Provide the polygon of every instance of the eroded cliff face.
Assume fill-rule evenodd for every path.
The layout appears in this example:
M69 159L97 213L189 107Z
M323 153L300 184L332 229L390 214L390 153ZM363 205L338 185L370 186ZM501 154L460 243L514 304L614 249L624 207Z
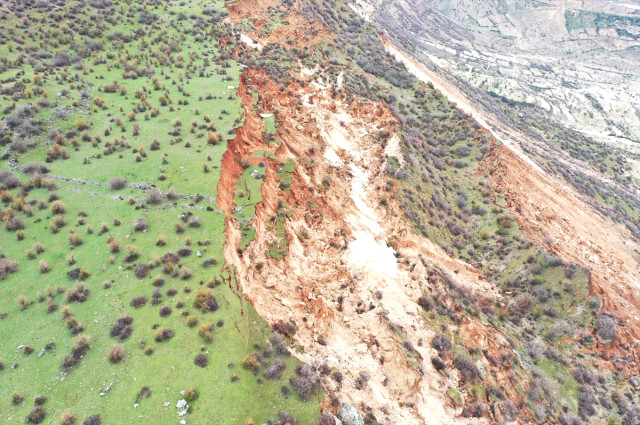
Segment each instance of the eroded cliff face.
M459 379L455 374L445 377L436 371L430 361L437 353L429 344L436 333L418 302L422 295L441 293L443 284L435 272L444 273L470 291L497 298L499 292L469 265L450 257L426 238L413 234L392 194L396 188L384 171L388 156L397 156L400 148L394 116L381 104L348 104L335 95L333 86L315 80L312 72L306 72L306 87L289 87L292 97L282 93L264 74L245 71L239 92L245 101L245 120L224 159L222 173L237 176L241 173L238 163L260 152L273 153L256 160L267 163L261 201L252 222L256 229L255 239L243 251L238 251L239 225L234 219L227 219L225 258L236 269L238 282L258 312L271 323L294 322L299 327L291 342L300 349L297 355L309 364L319 367L325 364L340 371L344 375L340 384L328 376L323 379L324 389L338 399L373 413L381 423L464 423L470 420L457 418L460 412L446 394L446 388L457 388ZM470 340L469 346L494 353L511 352L511 347L496 328L474 320L463 320L458 327L460 338ZM278 137L282 145L267 145L262 126L246 91L250 87L260 94L259 107L264 114L278 110ZM234 182L225 180L219 190L221 207L232 217ZM289 187L284 191L277 174L290 159L296 163ZM494 378L512 401L521 397L504 372ZM271 258L270 251L274 243L285 244L288 254L281 259ZM276 233L277 223L283 218L284 238ZM481 364L485 371L493 366Z

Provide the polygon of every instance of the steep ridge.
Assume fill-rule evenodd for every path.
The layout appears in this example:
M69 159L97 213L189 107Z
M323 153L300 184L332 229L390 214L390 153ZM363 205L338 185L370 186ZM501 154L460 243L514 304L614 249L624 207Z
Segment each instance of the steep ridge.
M578 263L592 271L591 292L603 298L602 310L616 314L630 325L625 331L632 334L631 347L639 348L640 326L640 244L627 228L603 215L584 201L582 196L563 182L545 172L520 149L520 144L527 144L531 140L515 129L504 128L477 108L458 90L441 79L397 48L389 40L383 39L385 45L396 58L406 64L409 71L425 82L432 84L463 110L471 115L497 139L504 144L497 150L493 151L493 163L484 171L491 175L494 187L507 199L509 208L525 235L536 244L557 255L565 261ZM639 354L634 350L637 362Z

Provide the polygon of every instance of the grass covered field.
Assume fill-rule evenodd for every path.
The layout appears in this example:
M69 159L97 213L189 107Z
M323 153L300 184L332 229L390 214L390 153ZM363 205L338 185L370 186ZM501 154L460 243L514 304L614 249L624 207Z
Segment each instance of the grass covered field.
M0 423L58 423L74 415L78 424L100 414L103 423L193 423L228 424L263 423L285 411L301 424L316 423L322 391L304 401L289 384L299 363L238 291L232 269L223 269L224 215L215 205L222 157L235 128L242 124L241 103L235 94L241 68L227 52L230 43L219 43L229 32L222 20L226 15L222 2L133 2L98 0L89 2L40 3L27 7L12 3L0 6L1 143L6 153L0 165L1 214L4 227L0 234L0 359ZM260 195L259 166L247 170L237 196L251 212ZM189 406L177 410L176 404L185 398Z

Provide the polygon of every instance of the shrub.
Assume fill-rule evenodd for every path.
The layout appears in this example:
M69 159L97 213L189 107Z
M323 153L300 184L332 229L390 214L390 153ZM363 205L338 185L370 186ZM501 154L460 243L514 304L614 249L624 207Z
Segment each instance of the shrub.
M367 383L370 378L370 374L369 373L365 371L361 371L359 374L358 378L355 385L356 389L362 389L366 383Z
M149 398L151 395L151 391L149 387L145 386L143 386L140 390L136 398L136 400L137 402L141 400L143 398Z
M6 258L0 258L0 280L2 280L6 278L9 274L17 272L18 268L18 267L17 263L13 261Z
M209 311L215 311L219 308L219 304L212 290L198 290L194 299L194 307L198 308L204 312Z
M465 382L473 383L477 380L479 376L479 372L475 364L469 359L459 354L454 360L454 365L459 371L462 377Z
M109 243L110 251L112 254L115 254L119 252L121 247L121 243L116 239L112 239Z
M213 258L215 257L211 257L206 259L202 262L202 267L207 267L211 265L217 265L218 263L217 259Z
M253 355L248 355L243 358L242 363L242 367L247 370L257 373L260 368L260 363L258 360L257 356L252 354Z
M137 309L145 305L148 301L148 300L146 297L142 296L138 296L134 298L130 303L131 306Z
M213 339L212 331L214 327L213 326L212 324L202 324L199 328L199 335L207 342L211 342Z
M194 327L197 325L198 321L197 317L191 315L187 317L187 325L190 327Z
M440 358L436 357L432 357L431 360L431 362L434 367L437 371L442 371L446 369L446 365Z
M40 260L39 265L39 267L40 273L44 274L49 272L50 271L50 267L49 267L47 262L43 260Z
M281 392L283 396L287 399L290 397L291 393L291 391L289 387L287 386L282 386L281 388Z
M173 338L174 334L174 332L170 329L164 327L160 327L156 333L155 339L157 343L158 342L168 341L169 339Z
M187 280L191 278L192 274L189 268L188 268L184 266L180 269L182 270L182 274L181 279L183 280ZM214 301L210 302L212 303L207 304L206 308L210 311L216 311L219 306L214 296Z
M296 367L296 374L297 376L290 378L290 384L296 392L303 400L307 400L316 393L319 387L320 380L315 370L311 366L306 365Z
M12 172L8 171L0 171L0 185L6 189L13 189L17 187L20 183L19 181Z
M184 399L189 402L194 401L199 397L199 395L198 391L193 388L189 388L185 390Z
M110 179L108 183L110 189L115 190L120 190L126 187L127 181L124 177L115 177L111 179Z
M434 307L434 303L431 297L424 295L426 296L421 296L418 300L418 304L426 311L431 311Z
M21 230L25 228L24 222L22 218L18 216L15 216L5 221L5 227L7 231L12 231Z
M144 278L148 275L149 269L149 265L145 263L141 263L136 266L136 267L134 272L136 277L140 278Z
M432 341L432 347L437 350L440 357L442 357L447 354L452 347L451 341L446 335L441 333L436 335Z
M86 301L89 294L89 290L83 282L77 282L71 289L66 291L65 296L67 302L79 302L81 303Z
M317 423L319 425L334 425L337 423L336 422L333 415L329 412L325 410L324 409Z
M72 57L70 53L66 51L61 50L61 51L56 52L51 62L51 65L55 67L62 67L70 65L72 61Z
M91 415L81 424L84 425L101 425L102 423L102 417L99 415Z
M298 425L297 421L290 415L284 412L279 412L277 418L274 420L269 421L268 423L274 425Z
M66 206L61 201L57 200L51 203L50 209L53 214L64 214L66 211Z
M281 379L282 375L286 369L286 365L281 359L276 359L268 365L263 375L266 379Z
M21 395L17 393L13 393L11 397L11 403L14 405L18 405L23 403L24 401L24 397Z
M90 338L88 335L84 334L80 335L73 340L74 347L74 351L75 350L82 352L86 352L90 347Z
M46 412L43 408L38 406L32 409L27 417L27 422L31 424L39 424L45 420L46 416Z
M83 240L80 235L76 234L77 233L73 233L71 234L70 234L68 240L69 238L70 245L73 247L79 246L83 244Z
M160 304L162 301L162 296L161 292L157 289L155 289L152 294L152 296L151 305L154 306Z
M83 280L89 277L90 273L83 269L78 267L71 269L67 274L68 279L73 280Z
M462 416L468 418L480 418L484 416L486 410L486 406L484 403L476 402L475 403L466 405L463 410Z
M132 333L133 329L130 325L132 324L133 320L130 316L124 316L119 318L118 318L112 327L110 331L110 336L114 338L117 337L122 340L126 340Z
M204 368L208 365L208 357L202 354L199 354L195 357L194 362L197 366Z
M52 232L56 232L67 224L65 218L63 214L57 214L59 215L55 215L53 219L51 224L51 228Z
M172 311L171 307L167 306L165 306L161 308L159 313L162 318L166 317L170 315Z
M127 254L124 260L126 262L132 262L139 258L140 255L137 250L138 249L133 246L128 246L127 249Z
M273 326L274 331L275 331L280 334L290 337L294 336L296 332L296 328L294 324L289 322L290 323L286 323L282 320L277 321Z
M209 132L207 136L207 144L212 145L216 145L218 142L219 144L219 139L215 133L213 132Z
M270 341L275 350L278 355L289 357L291 354L287 346L285 341L279 334L275 333L274 333L270 339Z
M123 346L118 344L115 344L110 347L108 351L107 356L110 362L114 363L119 363L124 357L124 351Z
M100 225L100 230L99 228L98 236L102 235L103 234L108 232L109 231L109 227L107 223L103 222Z
M65 357L62 362L62 367L65 369L69 369L77 365L81 359L86 353L90 347L90 337L84 334L79 336L74 339L74 346L70 354Z
M22 294L17 298L17 303L21 306L20 311L24 310L31 304L28 299L26 295Z
M617 335L617 324L615 320L610 316L605 314L601 314L596 319L596 328L598 336L604 340L609 341L614 339Z
M66 412L62 414L61 419L60 425L74 425L76 421L76 416L70 413Z
M162 202L163 198L163 196L161 192L156 188L151 188L153 189L148 190L146 194L147 196L147 202L151 204L158 204Z
M137 218L134 223L134 230L137 231L142 231L147 229L148 228L148 224L145 218L141 217L139 218Z

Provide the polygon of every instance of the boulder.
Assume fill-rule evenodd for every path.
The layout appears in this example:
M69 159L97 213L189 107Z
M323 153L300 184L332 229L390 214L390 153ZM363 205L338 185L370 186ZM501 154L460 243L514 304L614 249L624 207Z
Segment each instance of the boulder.
M341 419L344 425L364 425L364 420L362 416L355 407L345 403L343 403L338 413L339 418Z

